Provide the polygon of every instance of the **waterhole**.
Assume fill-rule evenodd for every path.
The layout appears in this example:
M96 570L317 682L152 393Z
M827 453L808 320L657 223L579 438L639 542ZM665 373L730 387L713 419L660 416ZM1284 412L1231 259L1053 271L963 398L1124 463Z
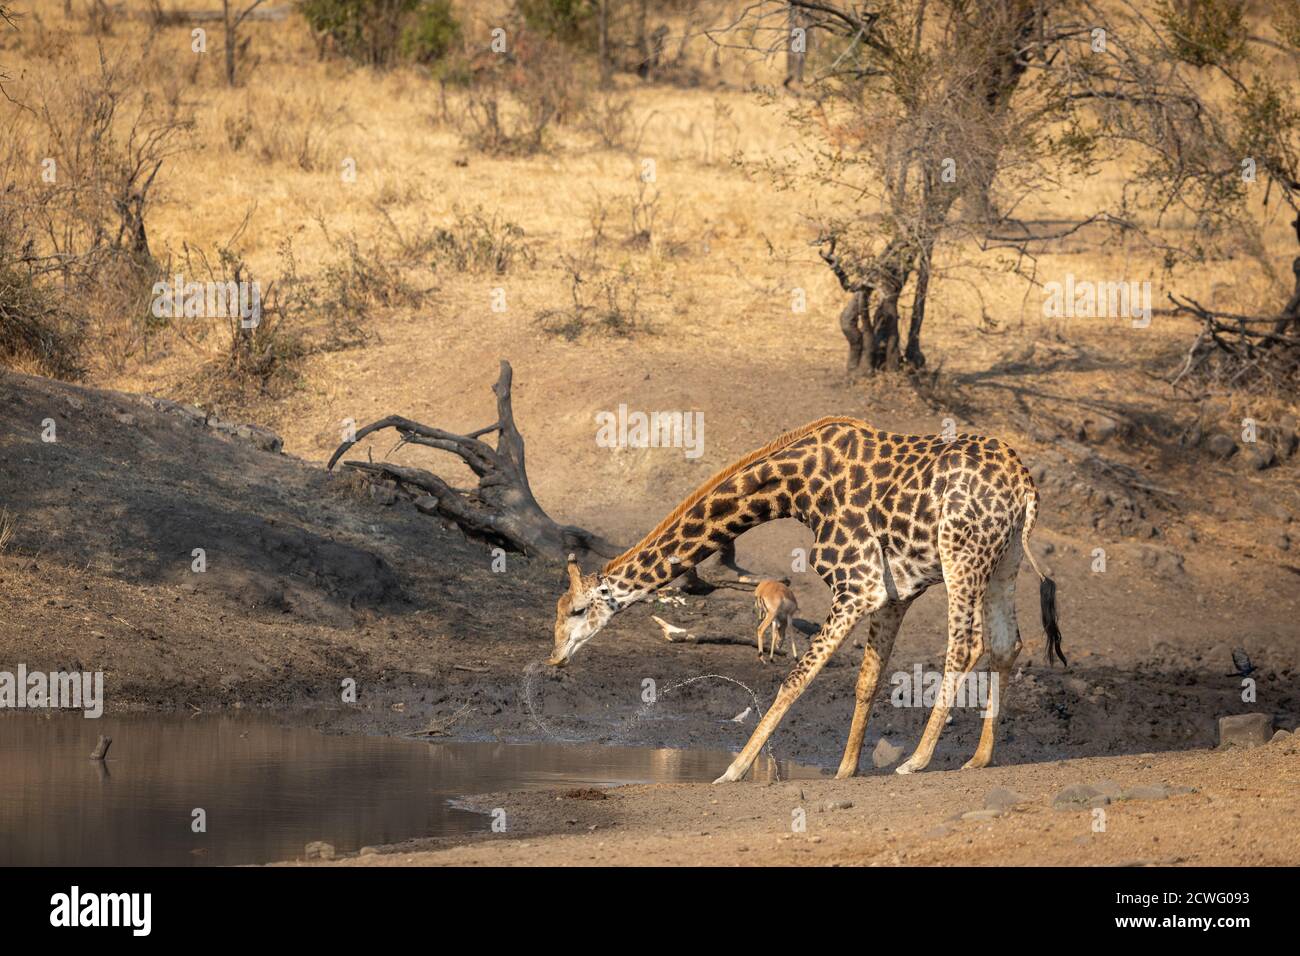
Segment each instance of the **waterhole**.
M605 746L567 743L429 742L372 736L333 736L264 716L124 716L86 720L78 714L0 715L0 866L236 865L302 858L306 843L324 840L341 853L418 837L455 835L490 830L490 817L457 808L452 801L467 795L499 791L613 786L626 783L709 782L725 770L734 755L720 751ZM757 780L815 776L818 771L761 758L756 765ZM88 760L100 734L114 738L106 761Z

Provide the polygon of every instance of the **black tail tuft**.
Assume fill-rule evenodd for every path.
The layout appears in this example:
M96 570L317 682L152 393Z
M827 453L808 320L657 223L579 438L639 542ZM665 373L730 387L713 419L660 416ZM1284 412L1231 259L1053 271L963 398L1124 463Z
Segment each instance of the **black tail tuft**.
M1043 627L1047 638L1047 661L1050 667L1054 664L1054 657L1059 659L1064 666L1069 666L1061 647L1062 636L1058 626L1056 602L1056 585L1051 577L1043 577L1040 583L1040 598Z

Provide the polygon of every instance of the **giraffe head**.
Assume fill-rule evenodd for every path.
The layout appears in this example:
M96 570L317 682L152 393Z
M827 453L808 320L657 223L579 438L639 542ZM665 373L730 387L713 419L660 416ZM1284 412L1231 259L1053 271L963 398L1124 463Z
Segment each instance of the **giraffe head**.
M553 652L547 663L558 668L564 666L576 651L596 634L621 609L609 582L597 574L583 575L574 555L569 554L567 566L570 587L557 601Z

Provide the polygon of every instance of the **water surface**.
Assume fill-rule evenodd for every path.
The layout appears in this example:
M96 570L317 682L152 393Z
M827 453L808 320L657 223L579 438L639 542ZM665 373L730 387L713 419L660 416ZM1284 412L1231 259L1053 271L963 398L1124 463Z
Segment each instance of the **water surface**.
M489 829L489 818L451 805L460 796L494 791L603 786L642 782L707 782L719 776L733 757L728 752L578 745L415 741L373 736L334 736L260 716L128 716L88 720L77 714L0 714L0 865L231 865L300 858L308 841L324 840L341 852L418 837L452 835ZM114 738L107 761L87 759L101 733ZM817 770L781 764L780 777L817 775ZM777 767L764 757L758 767L758 779L770 779ZM196 808L206 812L206 832L193 831Z

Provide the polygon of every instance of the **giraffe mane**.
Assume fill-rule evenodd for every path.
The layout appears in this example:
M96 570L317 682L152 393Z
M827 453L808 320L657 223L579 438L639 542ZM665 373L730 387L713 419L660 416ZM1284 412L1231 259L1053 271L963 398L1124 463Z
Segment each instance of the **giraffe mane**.
M860 420L846 416L827 416L784 433L766 445L749 453L725 467L701 484L653 529L629 549L607 563L602 570L602 574L610 574L652 542L692 507L726 480L757 461L789 445L819 428L834 423L863 424Z

